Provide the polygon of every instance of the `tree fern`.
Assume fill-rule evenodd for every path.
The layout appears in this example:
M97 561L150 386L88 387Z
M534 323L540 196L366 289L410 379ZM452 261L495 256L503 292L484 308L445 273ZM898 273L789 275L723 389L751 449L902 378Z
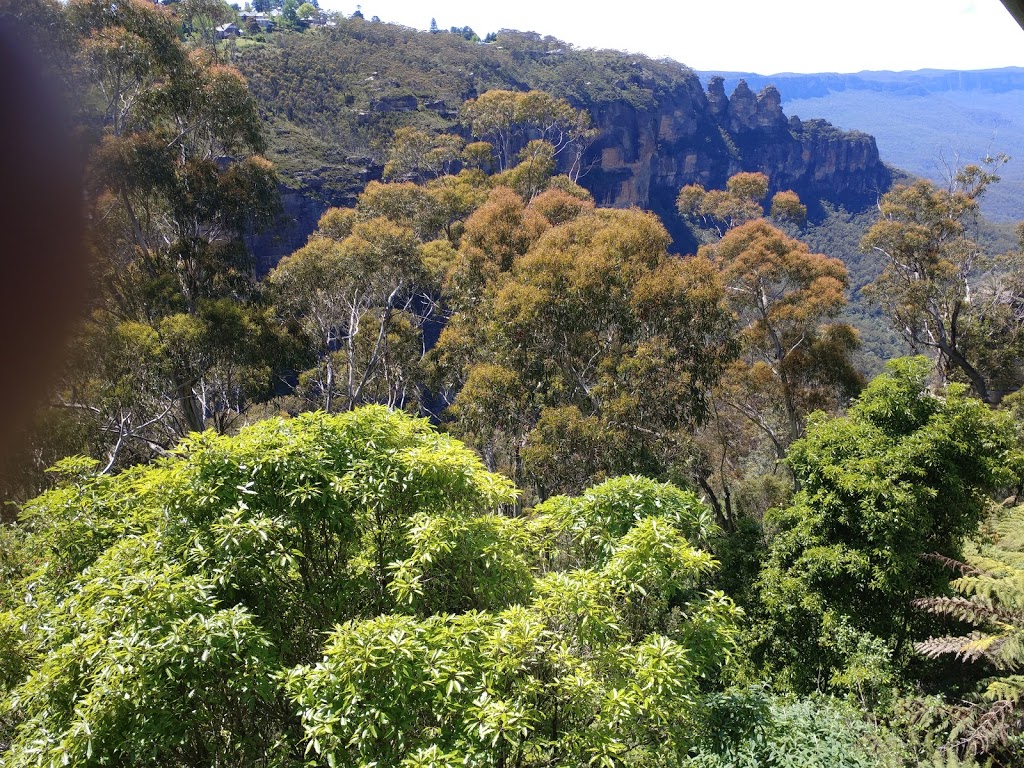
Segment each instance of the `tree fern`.
M948 617L974 626L975 630L965 635L934 637L916 645L917 651L930 658L951 654L966 662L985 661L993 667L997 673L983 682L983 689L975 701L954 708L954 726L951 734L952 742L968 754L979 754L1014 747L1024 730L1024 675L1018 674L1024 667L1024 551L1024 510L1024 505L1009 511L987 525L982 539L965 563L933 555L961 575L950 584L959 595L951 597L932 597L915 601L916 606L935 615Z
M960 756L954 749L948 749L936 753L926 762L922 762L918 764L918 768L993 768L994 763L991 758L981 761L972 756Z

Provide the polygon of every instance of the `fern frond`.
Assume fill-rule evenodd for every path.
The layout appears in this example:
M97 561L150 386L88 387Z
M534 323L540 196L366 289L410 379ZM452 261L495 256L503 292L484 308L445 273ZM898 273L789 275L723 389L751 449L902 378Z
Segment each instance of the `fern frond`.
M997 702L1010 702L1016 704L1024 703L1024 676L1018 675L1010 675L991 680L982 696L987 700Z
M993 543L1001 549L1019 553L1024 552L1024 505L1004 511L993 526L994 530Z
M915 643L916 650L923 655L932 659L951 654L962 660L970 662L985 659L1002 671L1012 671L1024 666L1024 655L1020 638L1015 636L990 635L978 632L967 636L930 638L925 641Z
M987 758L984 762L980 762L974 755L965 755L961 757L955 749L946 748L937 752L926 762L919 763L919 768L993 768L994 764L992 758Z
M950 584L959 596L926 598L914 601L914 605L934 615L945 616L974 625L979 629L965 636L934 637L915 645L918 651L931 659L951 653L965 661L987 660L1003 673L986 681L986 687L975 703L954 707L949 711L954 724L948 753L970 756L991 753L993 749L1009 747L1024 734L1024 675L1013 673L1024 665L1024 505L990 522L968 564L938 555L928 556L961 575Z
M1008 671L1014 671L1024 666L1024 637L1020 628L1013 628L1011 631L998 635L996 641L991 647L989 652L991 661L1001 670Z
M952 735L956 745L967 753L976 755L990 752L997 747L1006 745L1013 737L1021 731L1021 714L1013 701L997 701L987 706L969 707L963 710L964 716L954 727Z
M974 566L951 557L946 556L936 552L923 554L922 559L936 562L962 575L969 576L974 576L979 575L984 571Z
M995 638L979 632L975 632L970 635L957 637L951 636L930 638L925 641L915 643L915 648L922 654L929 658L935 659L943 655L953 654L962 659L972 661L982 657L987 657L988 646Z
M988 604L1016 612L1020 617L1024 618L1024 572L1004 565L1000 568L987 571L979 576L963 577L952 582L951 586L962 595L977 597Z
M982 601L976 599L963 597L931 597L917 599L911 603L916 607L922 609L934 615L947 616L963 622L983 626L989 624L1013 624L1021 620L1017 612L989 605Z
M1009 571L1015 570L1012 566L1007 563L1004 558L1005 552L998 550L998 552L992 552L988 555L975 555L968 557L966 563L970 568L974 569L977 573L961 573L965 577L989 576L1000 577L1004 575ZM996 554L1000 555L998 557L992 556Z

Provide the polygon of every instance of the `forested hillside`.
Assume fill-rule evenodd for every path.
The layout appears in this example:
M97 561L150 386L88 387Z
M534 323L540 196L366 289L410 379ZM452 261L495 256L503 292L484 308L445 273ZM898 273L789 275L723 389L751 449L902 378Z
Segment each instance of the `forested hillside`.
M242 38L229 56L247 77L270 128L270 154L297 191L286 197L286 207L299 223L279 235L288 243L284 249L262 240L257 248L267 263L302 243L325 206L350 204L367 180L380 177L394 130L401 127L462 134L458 113L464 101L492 89L541 89L589 113L598 132L583 156L579 183L590 191L599 205L638 205L659 213L678 242L675 250L691 250L695 245L676 221L673 204L679 187L690 182L720 187L738 170L768 173L774 189L794 189L816 208L820 199L855 210L869 204L890 184L890 173L881 163L872 137L859 133L845 133L820 120L791 121L782 112L779 93L772 88L758 95L743 87L729 95L718 85L705 92L697 75L679 63L610 51L575 50L561 40L505 30L487 45L450 33L430 34L354 17L338 20L334 27L276 36L264 43Z
M1024 548L1024 243L996 243L982 225L979 206L998 181L999 164L963 164L946 185L888 174L868 137L783 117L777 91L700 85L681 65L608 52L574 52L552 40L504 32L482 45L469 30L420 34L286 0L239 13L219 0L154 5L146 0L0 0L0 14L66 93L80 151L90 305L67 340L64 364L38 398L33 423L0 458L0 765L24 767L539 768L876 768L1018 766L1024 761L1021 568ZM295 246L262 263L251 243L274 240L298 197L314 220ZM870 193L873 208L842 208Z
M769 177L772 190L794 189L810 207L811 228L805 234L818 249L843 260L851 270L853 291L848 316L866 342L858 357L860 368L876 374L889 356L908 352L861 296L859 290L877 276L882 265L862 255L858 246L871 216L864 214L888 187L895 173L882 163L870 135L840 131L820 119L788 119L779 104L786 95L753 75L756 93L733 78L703 87L686 66L613 51L577 50L553 38L504 30L486 45L452 33L431 34L354 18L337 20L336 27L277 36L264 44L242 39L230 56L247 76L270 127L270 153L288 186L283 195L286 215L271 231L251 241L262 270L302 245L327 206L352 204L367 182L382 176L392 135L402 128L467 135L459 114L463 102L491 88L537 88L563 98L590 114L597 132L579 161L577 182L593 194L598 205L638 205L656 212L672 236L672 252L693 252L699 243L674 210L677 190L690 182L718 188L737 171L760 171ZM1011 233L994 230L986 236L993 251L1004 252L1015 244Z

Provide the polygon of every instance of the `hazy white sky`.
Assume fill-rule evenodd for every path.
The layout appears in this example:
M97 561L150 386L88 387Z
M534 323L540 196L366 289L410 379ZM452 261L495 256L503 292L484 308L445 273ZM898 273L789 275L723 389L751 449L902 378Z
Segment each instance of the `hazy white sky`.
M578 47L614 48L659 57L671 57L698 70L748 71L761 73L920 69L925 68L972 69L1024 65L1024 33L998 0L784 0L622 0L614 3L561 0L360 0L363 15L422 29L428 28L432 17L441 28L470 26L480 35L503 28L533 31L563 39ZM321 7L351 14L356 8L355 0L320 0Z

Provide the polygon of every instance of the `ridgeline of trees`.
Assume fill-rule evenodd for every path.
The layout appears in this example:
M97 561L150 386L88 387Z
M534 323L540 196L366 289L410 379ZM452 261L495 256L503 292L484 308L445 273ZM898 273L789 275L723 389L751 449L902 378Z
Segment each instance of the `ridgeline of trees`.
M268 128L270 154L290 183L299 184L314 179L319 190L343 197L357 186L367 167L381 165L396 130L409 127L432 133L458 132L460 105L491 90L542 91L578 107L622 99L640 109L655 109L660 99L693 85L695 75L675 62L626 57L614 51L574 50L555 38L506 30L477 43L466 39L465 31L426 33L361 17L332 16L334 26L313 28L303 34L245 35L225 46L225 56L246 75Z
M1021 408L1019 254L1000 256L978 243L977 200L996 179L992 168L966 166L945 190L914 181L886 193L862 243L876 309L915 352L869 381L857 365L860 334L844 319L852 278L842 261L816 252L804 202L757 172L734 175L723 190L683 187L676 202L700 250L673 256L664 224L649 211L601 209L554 158L579 156L592 136L590 117L555 93L491 89L461 106L465 136L422 125L395 132L384 182L369 182L353 207L328 209L308 243L258 280L243 237L275 221L278 183L252 94L225 58L231 43L204 43L189 3L171 10L134 1L0 2L40 35L75 90L88 163L85 190L94 281L93 305L69 343L69 362L4 477L11 520L0 525L0 758L6 766L783 766L1016 765L1023 755L1022 611L1024 436Z

